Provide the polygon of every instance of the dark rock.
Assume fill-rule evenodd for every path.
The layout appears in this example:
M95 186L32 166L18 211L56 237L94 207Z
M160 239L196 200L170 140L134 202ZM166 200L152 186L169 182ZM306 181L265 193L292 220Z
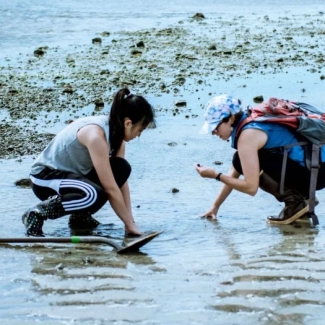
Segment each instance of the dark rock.
M100 98L98 99L97 99L94 101L96 108L100 108L104 107L104 101Z
M101 75L108 74L106 75L110 74L110 71L107 69L103 70L100 72L100 76Z
M187 102L184 100L179 100L177 101L173 104L177 107L186 107L187 106Z
M205 16L201 13L197 13L191 18L198 19L205 19Z
M108 37L110 34L110 32L106 31L105 31L100 34L104 37Z
M10 95L14 95L18 94L18 91L15 89L11 88L8 90L8 94Z
M257 96L253 98L254 103L262 103L264 99L265 98L261 95L259 96Z
M43 56L46 52L46 49L47 51L48 47L39 47L38 49L34 50L34 55L37 57Z
M181 86L185 84L186 80L184 77L180 76L178 77L176 77L176 78L173 82L174 85L178 85Z
M125 86L128 85L134 85L138 82L135 80L123 80L122 79L121 84Z
M135 45L140 48L144 48L145 46L144 42L142 41L140 41Z
M93 44L97 44L102 43L102 39L99 37L95 37L97 38L93 38L92 41Z
M15 185L21 187L29 187L31 186L30 179L28 178L24 178L20 179L16 181L15 180Z
M63 93L70 94L72 94L74 91L71 85L67 84L69 85L66 85L63 91Z
M140 51L135 49L131 51L131 55L139 56L143 53Z
M66 60L67 63L70 64L74 64L75 62L76 61L72 58L71 57L67 57Z

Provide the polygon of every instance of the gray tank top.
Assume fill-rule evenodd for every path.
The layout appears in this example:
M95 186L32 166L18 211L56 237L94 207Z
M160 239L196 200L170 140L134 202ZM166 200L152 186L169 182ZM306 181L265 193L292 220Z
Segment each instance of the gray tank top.
M72 172L84 175L88 174L92 170L93 166L88 150L85 146L81 144L77 138L77 132L83 127L87 125L94 124L99 126L104 130L107 143L109 143L109 135L108 116L92 116L90 117L80 118L71 123L55 136L42 153L38 156L31 169L31 174L35 175L42 171L44 167L48 167L59 170Z

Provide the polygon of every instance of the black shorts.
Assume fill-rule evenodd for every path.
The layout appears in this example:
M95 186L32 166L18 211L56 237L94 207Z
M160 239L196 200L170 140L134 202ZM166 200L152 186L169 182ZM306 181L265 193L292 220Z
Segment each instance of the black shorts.
M107 194L104 190L94 168L88 175L83 175L65 171L45 167L41 172L35 175L30 175L33 191L38 198L43 201L54 195L60 194L62 204L65 211L71 213L96 213L108 200ZM118 157L112 157L110 160L112 171L116 182L119 187L122 187L127 180L131 172L131 167L125 159Z
M284 185L288 188L297 190L300 194L307 198L309 197L310 177L311 174L309 169L300 165L300 164L293 160L288 157L287 161ZM260 170L262 170L272 178L280 184L281 179L281 175L283 158L283 154L275 151L265 150L261 149L263 150L259 150L258 154L260 166ZM318 176L318 180L316 189L319 190L325 188L325 163L322 163L319 169ZM237 150L233 157L233 166L238 173L243 174L240 160Z

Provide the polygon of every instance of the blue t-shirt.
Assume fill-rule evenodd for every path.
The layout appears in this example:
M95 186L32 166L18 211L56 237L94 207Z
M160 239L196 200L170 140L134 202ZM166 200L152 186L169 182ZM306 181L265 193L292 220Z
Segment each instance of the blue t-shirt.
M299 142L295 136L294 132L287 127L278 123L266 122L250 122L243 127L242 131L246 129L257 129L262 131L267 134L267 139L266 143L262 149L271 149L281 147ZM297 145L287 149L289 158L299 163L300 165L305 166L304 155L304 150L301 146ZM236 148L235 144L235 140L236 128L233 129L232 136L232 147ZM321 161L324 162L325 160L325 145L321 150ZM242 120L248 116L245 113L241 120Z

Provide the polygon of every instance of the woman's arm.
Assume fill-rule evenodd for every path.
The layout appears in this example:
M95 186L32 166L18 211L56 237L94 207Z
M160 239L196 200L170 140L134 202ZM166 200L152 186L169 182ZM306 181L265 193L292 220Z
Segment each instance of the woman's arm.
M124 185L120 188L126 206L130 213L132 214L131 202L131 198L130 193L128 182L126 181ZM123 141L121 146L116 156L118 157L125 158L125 142Z
M265 132L255 129L247 129L242 132L238 141L238 152L243 172L244 178L240 179L227 175L221 175L220 180L226 185L241 192L254 196L258 190L260 169L259 164L258 152L265 144L267 140L267 136ZM199 174L203 177L212 178L216 178L219 173L213 169L205 167L201 167L197 166L196 168Z
M109 146L107 143L104 132L98 125L87 125L79 130L77 136L79 141L87 148L100 181L108 197L108 199L113 209L118 216L125 224L126 231L135 234L141 234L134 222L132 214L127 207L121 191L116 183L114 176L111 169L109 158Z
M221 189L214 202L212 206L202 217L207 217L211 219L216 219L217 214L220 207L227 198L231 192L232 191L232 187L228 186L229 185L224 184ZM232 167L231 168L227 174L230 177L235 178L239 178L240 174Z
M231 192L233 188L228 185L224 184L223 185L214 203L214 207L215 207L219 208L221 205L227 198ZM235 167L230 167L232 168L228 171L227 176L231 178L238 179L240 175L234 168Z

